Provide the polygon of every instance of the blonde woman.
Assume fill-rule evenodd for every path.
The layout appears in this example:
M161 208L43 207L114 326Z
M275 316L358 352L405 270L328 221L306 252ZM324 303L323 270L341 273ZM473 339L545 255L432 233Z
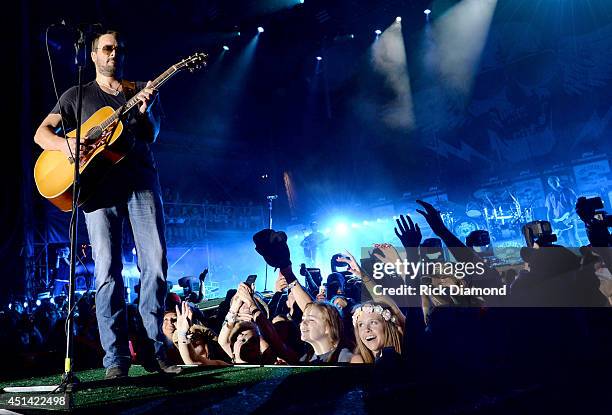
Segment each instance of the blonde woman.
M332 304L325 302L310 302L305 306L303 316L300 324L301 340L309 344L313 348L303 356L300 361L314 364L321 363L347 363L351 361L352 354L349 349L343 347L343 337L342 322L338 311Z
M382 354L383 349L388 348L393 348L397 354L401 354L401 346L402 336L399 324L399 319L387 304L379 302L367 302L356 307L353 313L353 324L357 347L350 363L374 363Z

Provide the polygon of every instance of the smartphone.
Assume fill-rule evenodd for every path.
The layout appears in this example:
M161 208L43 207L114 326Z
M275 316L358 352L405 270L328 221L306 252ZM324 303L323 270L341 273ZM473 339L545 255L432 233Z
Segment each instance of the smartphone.
M257 275L253 274L251 275L249 275L245 281L245 285L246 283L249 287L250 286L255 283L256 279L257 279Z

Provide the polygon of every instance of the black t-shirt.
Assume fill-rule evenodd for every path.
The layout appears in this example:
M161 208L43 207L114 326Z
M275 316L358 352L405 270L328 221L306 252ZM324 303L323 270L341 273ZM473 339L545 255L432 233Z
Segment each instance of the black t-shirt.
M160 194L160 188L154 158L148 144L151 138L144 135L151 130L142 124L148 122L143 118L138 116L138 109L134 108L123 122L124 130L122 134L130 134L136 138L134 147L124 159L111 168L109 172L96 187L93 197L87 200L83 207L86 212L101 208L115 205L124 202L133 190L152 190ZM84 122L99 109L105 106L109 106L116 109L125 104L127 100L123 91L116 96L105 93L96 82L92 81L83 86L82 122ZM50 113L60 114L60 103L66 133L77 127L77 86L69 88L61 97L59 101ZM136 91L140 90L147 84L143 82L136 82ZM150 111L159 111L157 99ZM82 131L83 135L87 131Z

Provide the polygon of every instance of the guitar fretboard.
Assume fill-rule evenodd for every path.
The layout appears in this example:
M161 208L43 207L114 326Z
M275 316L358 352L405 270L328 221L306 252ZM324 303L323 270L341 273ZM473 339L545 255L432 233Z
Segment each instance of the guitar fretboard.
M110 126L126 114L134 107L140 103L139 95L137 92L132 98L127 101L125 105L116 110L113 114L100 124L100 128L104 130ZM158 88L171 78L176 73L181 69L176 65L174 65L169 68L163 73L154 80L149 87L154 89Z

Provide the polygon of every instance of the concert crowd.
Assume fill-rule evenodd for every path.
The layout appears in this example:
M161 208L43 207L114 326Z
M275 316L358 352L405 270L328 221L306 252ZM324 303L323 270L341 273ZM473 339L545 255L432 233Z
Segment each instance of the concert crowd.
M467 245L448 229L434 206L418 200L422 208L419 212L437 237L423 240L420 228L410 216L399 216L395 232L403 248L398 251L388 240L371 248L370 257L358 261L350 252L339 253L330 258L333 271L324 281L317 269L292 264L285 233L266 229L254 235L255 249L273 269L278 270L273 293L258 293L248 279L229 291L218 307L205 308L207 299L187 291L184 298L168 293L162 328L169 352L168 357L174 364L223 366L235 364L314 365L370 364L419 379L450 375L470 376L485 373L517 373L523 370L552 372L597 361L605 357L612 343L611 322L612 288L609 217L581 198L575 209L586 228L590 244L573 251L556 243L554 235L547 229L526 228L526 246L520 251L525 263L520 270L502 271L488 265L479 243L468 237ZM62 296L35 304L14 303L0 312L0 349L6 359L4 375L53 372L60 368L64 352L67 305ZM402 302L392 295L376 293L373 288L375 283L393 287L393 278L378 280L371 277L376 263L393 264L402 259L421 260L443 252L450 252L456 261L484 261L484 278L478 281L453 275L404 278L406 285L427 283L434 286L507 288L507 298L422 294ZM99 367L103 354L96 325L94 293L78 295L74 314L76 369ZM132 363L142 363L149 352L146 335L135 304L127 304Z

